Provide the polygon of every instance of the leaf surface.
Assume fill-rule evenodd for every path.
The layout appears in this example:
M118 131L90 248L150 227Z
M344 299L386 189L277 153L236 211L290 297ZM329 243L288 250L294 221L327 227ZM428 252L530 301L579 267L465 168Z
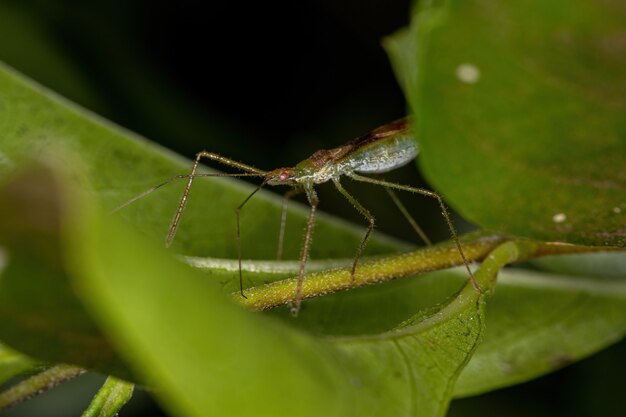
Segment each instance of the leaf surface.
M599 245L626 246L626 100L626 51L624 47L626 8L623 2L576 0L541 1L533 0L511 2L450 0L423 7L413 20L411 28L398 34L387 42L394 66L417 119L418 140L421 145L421 166L428 179L463 216L484 228L504 233L540 239Z

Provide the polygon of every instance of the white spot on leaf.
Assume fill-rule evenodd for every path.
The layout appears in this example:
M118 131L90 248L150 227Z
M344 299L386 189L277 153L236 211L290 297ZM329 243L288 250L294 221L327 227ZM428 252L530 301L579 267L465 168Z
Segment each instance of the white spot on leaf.
M470 84L476 83L479 79L481 74L479 69L474 65L469 63L465 63L458 66L456 70L456 75L458 79L462 82Z

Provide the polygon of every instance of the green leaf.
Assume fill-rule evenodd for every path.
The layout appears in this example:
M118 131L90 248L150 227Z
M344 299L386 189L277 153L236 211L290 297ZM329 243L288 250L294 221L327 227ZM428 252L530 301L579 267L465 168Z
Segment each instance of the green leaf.
M82 417L116 417L119 411L132 397L134 386L133 384L123 381L113 377L108 377L104 384L93 399L87 410L83 413Z
M595 276L574 277L524 270L505 270L500 273L496 294L490 299L487 307L486 328L484 339L470 362L461 375L455 388L455 396L464 397L523 382L558 369L590 355L623 338L626 334L626 271L618 278L599 281Z
M601 278L612 278L614 279L626 277L626 256L622 253L608 253L600 253L577 255L571 255L547 257L533 260L532 264L544 270L565 275L590 276Z
M626 81L626 53L623 40L626 9L622 2L600 2L588 0L522 1L513 2L450 0L423 9L413 21L411 29L397 34L386 44L418 122L418 139L422 147L421 166L428 179L463 216L487 229L532 238L598 245L626 246L626 177L622 168L626 165Z
M57 180L45 168L37 168L21 174L0 189L0 244L5 248L7 260L0 281L0 338L12 347L37 358L52 362L87 364L94 368L120 375L129 375L125 368L77 299L75 289L69 285L62 242L63 228L61 215L71 203L63 198Z
M0 343L0 384L1 384L16 376L35 370L38 366L37 362L8 348Z

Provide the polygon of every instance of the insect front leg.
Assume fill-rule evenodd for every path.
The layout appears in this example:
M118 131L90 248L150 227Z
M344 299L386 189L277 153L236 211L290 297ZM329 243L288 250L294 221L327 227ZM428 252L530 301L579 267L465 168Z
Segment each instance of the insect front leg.
M305 187L305 191L310 205L310 212L308 217L304 239L301 250L299 275L297 280L295 298L291 310L292 316L297 316L299 312L302 299L302 288L304 279L306 263L309 257L310 247L316 211L319 201L316 193L312 186Z
M241 210L244 206L265 184L264 182L256 188L252 193L248 195L244 201L234 210L236 215L236 242L238 257L239 283L240 281L240 293L243 298L247 298L244 293L243 288L242 260L241 242L240 225L240 214Z
M193 164L192 169L188 177L188 181L176 212L170 226L166 240L166 247L170 246L176 234L179 222L186 205L188 197L194 178L201 175L195 174L202 158L206 158L215 161L224 165L239 169L255 176L264 176L266 172L242 163L230 159L214 153L205 151L202 151L197 154ZM215 174L215 176L223 176L220 174ZM230 175L222 175L226 177Z
M356 174L351 174L351 177L355 180L378 185L398 190L410 192L427 196L436 199L441 209L441 212L447 224L452 237L454 241L463 263L468 273L471 282L476 291L481 292L482 291L473 274L459 240L458 235L450 217L448 210L445 205L441 196L436 192L424 189L393 183Z

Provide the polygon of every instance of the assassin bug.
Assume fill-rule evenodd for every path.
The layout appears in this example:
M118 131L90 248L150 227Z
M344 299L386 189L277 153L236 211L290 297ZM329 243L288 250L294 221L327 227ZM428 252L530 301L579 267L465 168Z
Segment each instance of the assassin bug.
M171 223L165 245L170 246L176 234L179 222L185 208L191 187L195 178L203 176L222 176L237 177L250 176L263 178L262 183L235 209L237 224L236 231L241 294L244 298L241 262L240 212L246 203L265 185L285 185L293 188L284 195L278 246L278 258L282 256L283 241L286 218L286 203L294 194L305 193L310 206L300 257L300 264L295 296L292 306L292 314L297 315L302 299L301 294L306 265L309 256L312 234L319 200L315 188L319 184L332 181L337 189L369 223L357 248L350 272L353 277L363 250L375 225L375 219L370 212L357 201L341 184L341 177L345 176L357 181L378 185L385 188L413 227L428 245L430 242L395 195L394 190L406 191L427 196L436 199L473 285L476 290L480 291L463 250L448 211L440 195L433 191L394 183L362 175L384 173L408 164L417 156L418 148L408 118L403 118L378 128L341 146L331 149L317 151L293 167L285 167L266 171L232 160L211 152L203 151L197 154L190 173L186 175L180 175L158 185L118 207L119 209L171 182L180 179L188 180L177 210ZM232 174L219 173L211 174L196 174L200 161L204 158L208 159L244 172Z

